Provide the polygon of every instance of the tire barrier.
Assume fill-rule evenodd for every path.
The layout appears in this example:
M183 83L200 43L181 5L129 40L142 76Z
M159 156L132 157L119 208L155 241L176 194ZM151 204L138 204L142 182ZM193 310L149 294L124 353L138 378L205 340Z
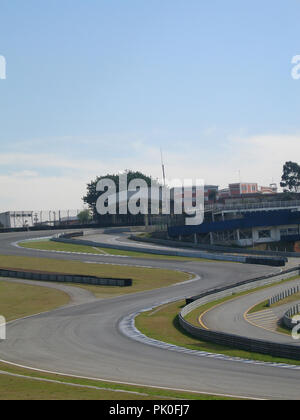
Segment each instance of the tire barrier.
M77 237L84 236L84 232L82 231L77 232L63 233L58 235L58 238L63 238L70 239L74 237Z
M282 272L280 274L276 273L269 274L254 278L246 280L219 288L209 290L200 294L186 299L186 305L189 305L194 302L204 298L209 297L216 294L225 293L220 298L229 296L234 293L238 293L244 291L250 290L258 287L267 285L281 281L300 274L300 270L298 266L293 268L289 269ZM209 298L204 304L212 300Z
M185 320L185 316L199 307L209 302L215 301L235 294L244 291L253 289L257 287L263 286L281 281L284 278L289 278L290 276L287 271L286 273L274 276L268 279L258 281L257 279L252 281L253 284L249 283L241 286L232 286L224 290L225 288L214 289L213 291L206 292L201 295L201 297L184 307L179 315L179 324L186 332L199 339L207 342L211 342L220 345L247 351L270 355L274 357L279 357L297 360L300 360L300 349L299 345L285 344L280 344L262 340L253 339L232 334L207 330L201 327L196 327ZM298 273L299 275L299 268L297 268Z
M290 289L284 291L270 298L268 304L269 307L277 303L282 300L286 299L287 297L291 296L300 292L300 286L297 286Z
M297 304L288 310L284 315L281 321L282 321L283 325L290 330L292 330L296 325L300 323L300 321L298 321L298 322L292 319L294 316L300 313L300 304Z
M247 257L246 259L246 263L249 264L265 265L272 266L277 266L277 267L281 266L285 266L287 259L282 257Z
M0 277L15 278L19 278L23 279L32 280L54 282L75 283L80 284L108 286L127 287L132 286L132 279L110 278L102 278L94 276L56 273L42 272L37 271L17 270L13 270L0 268Z
M117 245L112 245L105 243L83 240L72 239L64 236L59 236L51 239L52 241L76 245L83 245L111 249L117 249L119 250L143 253L154 255L177 256L182 257L207 259L219 261L224 261L244 263L253 264L261 264L271 266L284 266L286 261L285 259L281 258L266 258L260 259L260 257L255 258L251 257L231 255L219 255L215 253L209 253L200 251L196 252L195 251L191 252L182 250L181 251L165 250L149 248L143 248L125 245L115 244Z

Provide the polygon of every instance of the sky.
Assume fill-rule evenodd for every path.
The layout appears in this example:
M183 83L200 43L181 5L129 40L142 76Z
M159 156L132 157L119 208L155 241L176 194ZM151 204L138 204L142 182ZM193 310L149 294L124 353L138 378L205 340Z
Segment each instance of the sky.
M300 53L299 19L300 15L300 0L280 1L276 0L72 0L0 0L0 55L6 59L6 79L0 79L0 210L82 209L86 185L98 176L130 169L140 171L157 178L161 177L160 147L163 151L167 179L202 179L207 183L226 187L228 183L242 181L267 185L273 182L280 182L283 164L289 160L300 162L300 80L292 77L292 58Z

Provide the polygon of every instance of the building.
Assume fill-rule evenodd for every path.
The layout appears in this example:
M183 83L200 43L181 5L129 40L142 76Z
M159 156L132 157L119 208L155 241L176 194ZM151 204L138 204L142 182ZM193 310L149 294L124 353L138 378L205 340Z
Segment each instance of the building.
M278 192L277 184L273 183L272 185L271 183L269 187L267 187L261 186L260 188L260 192L263 194L273 194Z
M233 184L229 184L230 196L235 197L233 196L238 196L244 194L254 194L258 192L258 184L256 183L235 183Z
M218 199L219 194L218 193L219 187L215 185L205 185L198 187L185 187L183 191L183 187L176 187L171 189L171 198L175 201L184 203L184 199L188 200L192 199L192 203L195 204L196 200L196 193L200 197L204 196L204 200L205 204L211 204L215 203Z
M274 242L295 242L300 241L300 196L295 197L295 200L288 199L284 194L269 194L266 196L259 193L254 194L249 194L249 199L241 198L242 196L233 197L222 203L206 206L205 213L204 223L198 226L180 226L169 228L169 237L184 237L193 236L195 242L214 244L223 244L245 246L253 246L259 244L266 244ZM269 198L266 200L262 199L265 197Z
M253 246L259 244L284 241L300 241L300 211L286 210L250 212L241 213L238 218L211 222L206 222L197 226L184 226L170 227L168 232L170 237L185 237L194 236L195 242L226 245Z
M34 224L34 218L33 211L9 211L0 214L0 224L5 228L15 228L32 227Z
M0 214L0 223L5 229L20 228L38 226L56 226L60 224L74 224L78 223L78 216L80 210L48 210L46 211L8 211Z
M205 204L212 204L216 202L218 200L219 196L219 186L213 185L205 185L204 188L204 198Z
M221 201L222 201L230 197L230 189L228 188L223 189L219 190L218 195L218 200Z
M277 184L274 183L269 186L265 186L259 187L257 183L234 183L229 185L229 187L218 191L218 202L227 202L227 200L234 200L239 199L243 200L251 198L255 201L255 199L259 199L263 195L273 195L278 193Z

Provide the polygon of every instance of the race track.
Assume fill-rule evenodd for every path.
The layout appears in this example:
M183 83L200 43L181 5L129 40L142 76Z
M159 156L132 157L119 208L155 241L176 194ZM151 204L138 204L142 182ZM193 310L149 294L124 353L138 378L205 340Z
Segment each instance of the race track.
M229 284L261 274L278 270L272 267L216 262L186 262L171 260L139 259L88 255L64 254L37 251L15 247L11 243L28 238L49 236L51 232L28 232L20 233L1 234L0 255L19 255L115 264L122 264L184 270L201 276L200 280L157 290L124 296L106 300L92 301L84 304L68 307L14 322L8 326L8 339L0 343L0 359L33 368L106 380L170 388L257 398L298 399L300 395L300 371L256 364L248 364L178 353L145 345L126 337L120 332L119 323L125 316L167 300L198 294L202 291L225 284ZM126 240L121 231L120 238ZM107 236L101 236L107 241ZM114 237L119 236L112 232Z
M287 344L299 347L300 342L293 339L291 335L279 333L268 328L268 322L265 328L261 327L255 325L255 321L251 322L248 321L246 315L250 308L261 302L268 299L273 296L295 286L299 286L299 280L295 280L281 285L276 285L270 288L261 290L235 299L217 306L209 311L202 317L202 321L207 328L214 331L218 331L241 336L269 341L275 343ZM294 302L286 304L271 310L266 310L267 318L271 317L268 312L272 312L278 321L284 314L284 313L294 305L300 304L299 300ZM258 315L263 319L262 312Z

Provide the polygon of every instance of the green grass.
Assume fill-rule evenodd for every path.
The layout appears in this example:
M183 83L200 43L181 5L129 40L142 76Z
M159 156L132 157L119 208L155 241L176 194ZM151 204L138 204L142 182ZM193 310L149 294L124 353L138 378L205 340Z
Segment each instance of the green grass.
M18 245L25 248L40 250L58 251L69 252L74 252L85 253L98 254L100 255L104 253L102 250L89 246L68 244L50 241L51 240L45 240L41 241L31 241L19 243Z
M26 378L17 378L6 375L0 375L0 385L1 391L0 396L0 400L13 399L19 400L44 399L60 400L65 399L78 400L76 399L87 400L93 399L102 400L146 400L169 399L192 400L216 400L233 399L206 394L167 390L159 388L152 388L145 386L137 386L94 380L71 377L40 372L22 368L8 364L0 363L0 370L9 373L26 376ZM84 389L80 387L76 388L65 383L83 386L89 386L101 388L97 390ZM55 384L33 380L35 378L53 380L59 382ZM132 394L131 392L143 394L145 395Z
M77 261L70 261L42 258L14 256L0 256L0 268L40 270L50 272L57 272L67 274L87 275L103 277L120 278L131 278L134 284L130 287L94 286L74 284L71 285L83 288L92 292L99 298L107 298L125 294L134 293L170 286L174 284L188 280L192 277L190 274L182 272L164 269L148 268L101 264L93 263L89 264Z
M281 281L277 283L272 284L265 286L258 287L254 289L247 291L240 292L227 297L210 302L197 308L193 311L188 314L185 318L187 321L196 326L200 326L198 320L201 314L217 305L221 304L226 302L243 296L252 294L258 291L274 287L275 286L292 281L299 278L299 276L293 276L293 277ZM263 301L249 311L249 314L254 312L256 312L262 308L267 309L264 306L264 304L269 301Z
M223 398L205 394L166 390L161 389L117 384L102 381L79 379L64 376L48 374L21 368L0 362L0 370L6 373L0 373L0 400L89 400L93 399L100 400L137 400L180 399L218 400ZM69 296L63 292L43 287L9 282L1 279L0 284L0 313L6 317L7 321L34 314L54 309L69 302ZM0 256L1 266L10 266L25 268L57 269L57 263L64 263L60 261L31 259L20 257L6 257ZM92 389L72 386L68 384L92 386L103 389ZM54 380L61 383L53 383L35 380L40 378ZM9 376L7 372L26 376L26 378ZM72 263L67 269L77 269L77 263L75 268ZM137 392L145 395L132 394L131 392ZM161 279L162 281L167 273L163 273ZM87 265L87 269L96 269Z
M53 383L38 380L9 376L11 375L0 374L0 387L1 389L0 400L77 400L129 400L133 399L144 400L151 400L155 397L138 395L126 393L97 389L91 389L78 386L74 387L73 385Z
M186 261L212 262L212 260L206 259L194 258L175 256L171 256L155 254L150 254L141 252L131 251L127 251L116 249L104 248L81 245L77 245L71 244L61 243L48 240L48 241L42 240L44 241L32 241L19 243L19 246L26 248L40 250L58 251L79 253L102 254L116 255L125 256L133 258L154 259Z
M249 314L251 314L265 310L270 308L269 305L269 300L264 300L264 301L259 303L251 309L248 313Z
M278 325L276 331L282 334L291 335L292 331L286 327L282 324L280 325Z
M175 303L164 305L151 311L139 315L136 319L136 327L148 337L161 341L195 350L228 355L228 356L267 362L276 363L283 363L296 365L300 365L300 361L275 357L267 355L235 349L200 340L194 337L181 328L178 318L178 314L185 305L185 301L181 301ZM198 308L187 316L186 320L199 327L198 319L201 314L218 304L232 299L232 297L222 299L218 301L208 303Z
M272 305L271 304L271 308L276 307L278 307L282 305L295 302L300 300L300 293L296 293L296 294L290 296Z
M68 304L70 300L69 296L65 293L61 291L44 287L28 285L8 282L0 280L0 314L4 316L8 322L9 321L42 312L45 312L59 307Z
M300 300L300 293L297 293L279 301L270 306L269 305L269 300L265 300L262 302L261 302L251 309L248 313L250 314L254 313L271 308L279 307L286 304L295 302Z

